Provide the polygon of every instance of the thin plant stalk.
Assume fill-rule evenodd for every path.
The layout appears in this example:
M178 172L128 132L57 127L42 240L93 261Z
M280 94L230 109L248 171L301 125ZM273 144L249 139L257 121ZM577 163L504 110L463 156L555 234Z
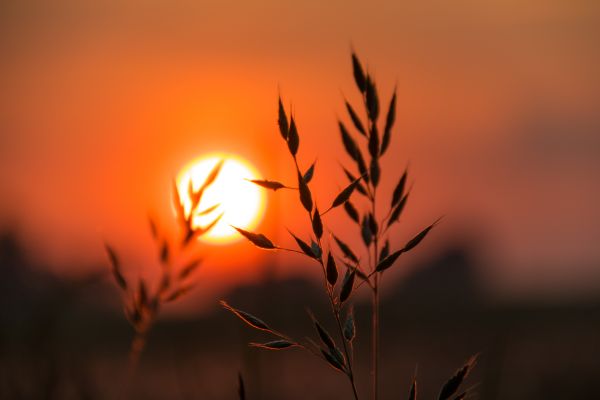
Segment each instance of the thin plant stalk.
M137 286L123 274L123 267L120 262L120 258L113 247L105 242L105 248L110 262L112 274L117 285L121 291L125 314L134 331L129 353L129 360L124 383L118 398L128 397L131 384L135 375L143 352L146 346L148 333L158 317L160 308L165 304L176 300L187 294L195 285L193 274L202 263L202 259L197 256L186 254L199 237L207 233L222 218L222 213L216 216L208 225L201 227L194 226L194 216L198 214L209 213L217 209L220 205L212 206L206 209L200 208L202 196L206 188L210 186L217 177L223 164L224 160L220 160L213 168L206 179L199 188L194 188L191 180L186 194L191 202L190 212L185 213L180 192L175 182L173 182L173 203L178 224L181 231L180 250L174 255L175 249L171 242L158 228L154 220L149 217L149 228L158 250L158 259L161 266L161 276L158 286L155 291L150 291L148 284L143 278L139 278Z
M371 269L374 273L371 289L371 302L372 306L371 325L371 392L373 400L378 400L379 365L380 327L380 320L379 315L380 313L379 274L376 270L379 260L379 241L380 229L373 236L373 257L370 256L370 249L367 248L371 265ZM373 184L371 189L368 190L372 216L376 221L377 187ZM362 97L368 127L376 123L369 116L366 92L363 92ZM370 134L374 134L372 128ZM372 181L367 186L368 189Z
M379 289L380 273L375 270L379 262L379 237L380 233L378 229L374 236L372 245L373 251L371 271L374 271L371 293L372 312L371 325L371 369L372 399L377 400L378 398L379 359L380 333L380 294ZM373 187L372 192L372 196L370 200L371 204L371 211L374 219L376 216L376 194L377 188Z
M372 295L372 347L371 351L372 355L372 393L373 399L378 399L378 380L379 348L379 330L380 326L379 319L379 291L378 284L379 278L378 274L375 274Z
M321 255L318 260L322 268L324 276L324 280L329 300L338 329L339 335L343 345L344 354L348 365L348 370L346 374L352 387L353 395L355 400L359 400L354 378L350 352L348 351L348 347L346 343L340 318L340 308L336 303L334 296L333 289L327 283L326 267L323 260L323 256ZM320 248L323 249L321 238L317 237L317 242ZM295 154L293 157L296 168L299 171L298 163ZM309 219L312 225L312 218L313 218L307 210Z
M396 89L391 97L381 137L378 128L380 106L375 82L370 75L365 73L357 56L352 52L353 73L356 85L361 93L367 120L362 120L347 100L346 107L355 130L368 142L368 158L364 157L361 149L342 121L338 121L343 146L358 170L358 177L346 167L342 167L350 184L339 193L325 212L319 213L308 185L313 175L315 163L302 175L296 157L300 140L294 118L288 119L280 97L278 107L278 122L280 134L286 142L293 159L298 181L298 188L277 181L267 180L256 180L252 182L264 188L275 191L286 188L299 191L300 202L308 214L316 240L311 240L310 244L290 232L301 251L275 245L265 235L234 228L257 247L268 250L283 250L302 254L319 263L323 272L325 289L342 343L341 349L315 318L311 315L322 344L321 346L309 339L309 345L304 346L289 338L276 333L263 321L246 312L234 308L223 302L224 307L255 329L268 332L282 339L253 346L273 350L295 347L302 347L328 363L336 370L345 374L351 385L355 400L359 399L355 384L353 341L356 335L353 312L349 309L343 324L341 316L343 307L360 286L366 283L371 292L371 343L370 354L371 400L378 400L379 395L380 309L380 283L385 270L392 267L401 254L408 252L419 245L437 223L439 219L422 230L402 247L391 252L388 231L391 226L398 222L410 193L406 188L408 168L403 173L393 192L389 210L381 221L377 221L377 189L381 175L380 160L388 148L395 119L396 99ZM325 253L322 241L323 229L322 217L331 210L342 205L351 220L359 226L369 270L361 266L360 257L343 241L332 233L346 266L346 275L336 291L338 272L331 245L328 249L326 263L324 257ZM447 400L453 393L475 361L470 361L443 389L440 399ZM360 193L367 199L368 211L362 213L351 204L350 197L355 191ZM416 381L414 379L411 398L416 398ZM356 285L355 276L362 281Z
M373 279L372 287L371 291L372 305L371 332L371 360L372 392L372 400L378 400L378 387L379 343L380 320L379 315L380 308L379 303L379 273L374 270L378 263L378 242L377 233L374 238L373 245L373 262L372 271L375 271ZM375 201L373 197L373 211L375 207Z
M128 359L129 359L128 363L127 376L126 383L130 386L133 381L137 372L142 354L146 346L147 340L147 334L149 329L145 329L144 331L135 333L131 343Z
M352 365L353 361L352 359L353 357L351 353L348 349L348 346L344 337L343 330L341 322L339 315L339 311L334 313L335 317L340 336L342 340L344 351L347 359L348 367L348 377L352 387L353 393L355 400L358 400L358 395L356 387L354 378L354 374Z

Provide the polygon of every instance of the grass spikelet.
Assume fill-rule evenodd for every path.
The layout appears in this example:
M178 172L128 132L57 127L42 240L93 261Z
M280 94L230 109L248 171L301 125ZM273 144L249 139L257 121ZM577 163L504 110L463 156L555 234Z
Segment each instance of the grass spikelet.
M368 197L368 194L365 188L360 181L359 181L356 186L356 190L363 195L367 197ZM357 179L352 173L345 168L343 168L345 174L349 181L352 182L356 181Z
M313 231L316 237L319 239L322 237L323 233L323 226L320 214L319 213L318 207L315 207L315 208L312 219L312 225Z
M381 250L379 257L380 260L382 260L386 258L389 254L390 249L390 245L389 240L386 240L384 245Z
M347 130L344 124L340 121L338 121L339 128L343 144L347 154L354 160L357 161L358 157L359 150L357 144Z
M290 126L288 134L287 142L288 144L288 148L291 154L295 157L298 151L299 145L299 136L297 130L296 124L294 119L292 115L290 122Z
M248 181L260 186L271 190L276 191L283 188L288 188L283 184L281 183L276 181L262 180L248 180Z
M312 179L314 175L316 160L315 160L303 175L303 179L306 184L308 184Z
M344 202L344 209L346 213L350 219L357 223L359 223L360 219L359 213L358 212L353 204L348 200L348 201Z
M282 136L285 141L289 140L288 139L288 133L289 129L287 117L280 97L278 100L278 124L281 136Z
M356 164L361 175L366 183L369 183L370 180L369 175L365 161L360 150L361 149L357 149L356 154Z
M368 149L372 159L377 159L379 156L379 147L380 143L379 139L379 135L376 124L373 124L371 127L369 136L368 141Z
M411 400L416 400L417 398L417 383L416 378L413 378L413 382L412 382L410 390L408 399Z
M373 239L373 235L369 225L369 218L367 214L366 216L364 216L361 222L361 235L363 242L367 248L371 245Z
M371 159L369 170L369 175L373 183L374 187L377 187L379 183L380 179L381 172L378 158L376 157L375 157Z
M190 178L188 185L188 196L191 202L191 207L192 209L196 208L199 203L201 199L203 194L203 190L201 190L195 191L193 187L193 182Z
M179 280L183 280L190 276L195 270L199 267L203 260L199 258L200 259L195 259L187 263L180 271L178 275Z
M368 213L367 216L367 221L369 229L372 235L375 236L377 235L379 230L378 225L376 219L372 213Z
M447 400L455 393L466 378L474 366L477 360L477 355L470 358L461 368L456 371L455 375L450 378L443 386L438 397L439 400Z
M405 207L407 201L410 194L410 192L408 192L400 201L393 210L387 223L388 228L396 222L397 222Z
M366 131L360 119L351 105L348 101L345 101L346 107L352 121L355 127L359 133L366 137L367 135Z
M335 369L341 372L346 373L345 368L343 364L327 350L321 348L321 352L324 357L324 358L328 363L330 365Z
M221 205L219 204L214 204L214 205L207 208L196 213L195 215L200 216L208 215L209 214L215 210Z
M276 340L264 343L255 343L253 342L249 344L251 347L255 347L260 348L271 350L280 350L296 346L296 344L287 340L280 339L282 340Z
M224 308L228 310L234 314L243 321L250 326L256 329L265 331L272 332L271 328L264 322L260 319L247 312L237 309L231 306L225 301L221 300L220 303Z
M321 325L318 321L315 321L315 326L319 335L319 339L321 339L321 341L331 352L331 350L336 348L335 342L333 340L329 334Z
M311 250L314 255L315 258L320 261L322 256L322 249L320 245L316 242L313 240L311 240Z
M425 238L432 228L436 226L439 222L441 219L440 217L439 219L421 231L406 244L403 250L405 252L409 251L418 245Z
M393 192L390 208L394 208L402 198L403 197L407 179L408 169L405 169L405 170L400 179Z
M337 245L340 249L345 257L356 264L359 261L357 257L347 244L340 240L337 236L333 235L333 237Z
M234 226L231 226L256 246L260 248L267 249L275 249L276 247L267 237L262 234L258 234L251 232L245 230Z
M148 216L148 223L151 235L154 240L158 239L158 229L156 223L152 217L150 216Z
M171 278L169 273L163 273L160 281L158 291L158 295L161 296L170 288L171 284Z
M315 317L311 315L315 328L322 343L326 346L329 351L332 351L332 349L336 349L337 347L334 341L330 335L322 326L316 319Z
M379 101L376 86L374 80L369 76L367 76L366 81L366 101L368 114L371 121L376 121L379 115Z
M146 285L143 279L141 279L140 278L138 287L137 296L139 307L140 310L144 310L147 307L148 303L148 296L147 292Z
M326 277L328 282L331 286L335 286L336 283L338 278L338 273L337 268L334 257L333 256L331 252L329 252L327 261L326 266Z
M182 286L176 289L170 294L165 297L165 302L172 302L178 299L190 291L193 287L191 284L186 286Z
M348 342L352 342L354 340L356 333L356 329L355 325L353 307L350 307L345 320L343 330L344 337Z
M166 239L162 241L159 257L162 264L168 264L169 260L169 244L167 240Z
M309 188L302 175L297 171L298 184L300 197L301 202L306 211L311 212L313 207L313 202L311 193Z
M116 253L112 247L105 243L105 249L108 255L110 261L111 267L111 272L118 286L124 291L126 291L128 286L125 278L122 273L119 259Z
M358 58L353 51L351 57L352 61L353 73L355 82L360 92L364 93L366 89L366 80L364 72L361 64Z
M382 260L377 264L376 271L378 272L382 272L391 267L402 253L406 252L405 251L404 248L393 253Z
M339 297L340 303L342 303L346 301L350 295L353 288L356 273L354 269L353 271L347 274L346 275L343 282Z
M344 262L345 266L346 266L347 270L354 271L357 277L362 280L368 283L370 283L370 276L366 275L360 268L359 264L354 265L347 262Z
M173 179L172 188L172 198L173 206L175 210L176 219L181 229L184 233L184 243L187 242L193 233L190 224L191 218L186 217L179 191L176 183Z
M241 372L238 372L238 399L241 400L246 400L245 387L243 378Z
M303 253L312 258L317 258L314 253L312 248L308 244L288 230L288 231L292 237L293 237Z
M389 104L384 131L381 144L380 155L384 154L389 146L391 139L391 132L395 121L396 107L396 89L395 89Z
M204 227L198 229L196 233L198 235L204 234L208 232L214 228L217 223L221 220L224 214L224 212L222 212L207 225Z
M215 181L219 174L225 161L225 160L222 159L217 162L213 167L209 173L207 177L201 186L198 192L202 192L211 185Z
M343 189L336 197L332 203L330 209L333 208L337 207L343 204L347 201L348 201L350 197L356 188L362 178L363 177L359 177Z

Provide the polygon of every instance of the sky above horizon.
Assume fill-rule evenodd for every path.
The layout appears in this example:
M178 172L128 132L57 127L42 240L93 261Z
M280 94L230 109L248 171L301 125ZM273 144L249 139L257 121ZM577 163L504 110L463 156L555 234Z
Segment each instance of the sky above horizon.
M486 271L480 272L490 288L509 296L536 293L588 294L600 289L600 74L600 3L592 1L488 1L484 2L316 1L289 2L273 1L55 1L28 0L1 4L0 125L0 225L15 226L32 256L60 273L74 273L72 265L105 264L102 240L117 243L131 263L148 265L154 256L146 225L148 211L165 224L170 220L170 179L193 158L217 151L236 153L252 163L266 178L294 182L293 168L276 126L277 94L293 107L301 136L300 163L306 166L318 158L314 189L320 202L327 203L346 182L337 163L349 163L339 142L336 119L346 119L342 98L358 101L351 74L349 53L352 46L377 80L382 105L387 105L394 86L398 91L398 121L389 154L383 161L383 191L389 193L408 162L416 188L402 225L391 240L398 247L412 234L441 215L447 215L436 236L414 256L417 260L458 235L478 241ZM214 291L234 282L259 280L266 260L277 260L280 274L306 274L305 270L286 272L289 256L266 254L242 242L226 248L210 247L206 279L215 279ZM291 246L285 227L308 235L306 220L287 205L296 197L270 194L261 231ZM350 226L340 211L326 222L333 231L343 231Z

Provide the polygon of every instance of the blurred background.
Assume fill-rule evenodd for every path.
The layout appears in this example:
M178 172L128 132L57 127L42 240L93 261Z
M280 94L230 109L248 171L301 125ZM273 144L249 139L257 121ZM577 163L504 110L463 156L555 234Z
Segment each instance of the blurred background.
M375 78L385 108L395 87L398 94L397 122L388 155L382 159L384 204L407 164L415 187L399 226L390 233L392 248L399 248L408 238L442 214L446 218L425 242L385 276L382 303L382 399L405 397L417 369L423 397L434 396L444 382L472 353L482 353L470 383L481 399L588 399L596 393L600 367L600 245L600 3L591 0L447 1L242 1L23 0L0 2L0 269L0 398L107 399L116 397L126 370L131 331L122 313L120 295L110 278L102 241L109 240L122 256L127 277L154 277L158 268L155 249L146 222L150 213L166 231L174 229L169 195L171 180L191 159L217 151L239 154L267 178L293 183L295 171L276 127L278 94L293 108L300 135L299 162L305 166L318 159L312 188L320 204L329 202L346 182L339 164L351 165L338 138L337 119L345 120L344 97L358 105L349 58L353 48ZM345 381L332 369L300 351L263 352L247 347L247 341L263 339L217 306L222 298L299 337L311 331L308 306L330 327L318 269L299 256L261 251L242 241L233 244L197 246L205 259L194 292L167 308L152 331L134 385L132 398L235 399L238 369L245 375L249 399L349 398ZM285 227L307 237L310 229L293 193L270 193L260 230L275 241L293 246ZM368 300L357 297L359 391L367 393ZM327 215L326 226L357 247L361 240L341 210Z

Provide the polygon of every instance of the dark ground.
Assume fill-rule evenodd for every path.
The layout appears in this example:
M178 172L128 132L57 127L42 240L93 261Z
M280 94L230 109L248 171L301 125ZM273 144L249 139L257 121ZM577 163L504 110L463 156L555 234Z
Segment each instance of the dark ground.
M474 265L466 249L452 246L382 299L382 400L407 398L411 379L416 370L420 387L419 398L435 398L441 386L471 354L480 353L480 360L466 384L480 399L597 399L600 379L600 301L583 303L506 304L489 302L473 280ZM132 332L122 315L99 304L116 304L116 291L104 278L75 282L58 281L27 262L12 235L5 235L0 242L0 266L3 278L0 282L0 399L115 399L126 374L128 347ZM344 377L316 358L297 349L269 352L247 347L247 341L269 340L269 336L252 330L224 310L219 309L203 318L180 320L161 320L153 329L129 398L152 399L237 399L237 370L244 374L249 399L351 399L351 394ZM303 280L268 281L259 287L241 287L224 296L231 304L260 316L278 329L296 337L315 336L304 308L307 304L332 332L324 296L314 284ZM368 303L357 306L357 369L359 393L367 393Z

